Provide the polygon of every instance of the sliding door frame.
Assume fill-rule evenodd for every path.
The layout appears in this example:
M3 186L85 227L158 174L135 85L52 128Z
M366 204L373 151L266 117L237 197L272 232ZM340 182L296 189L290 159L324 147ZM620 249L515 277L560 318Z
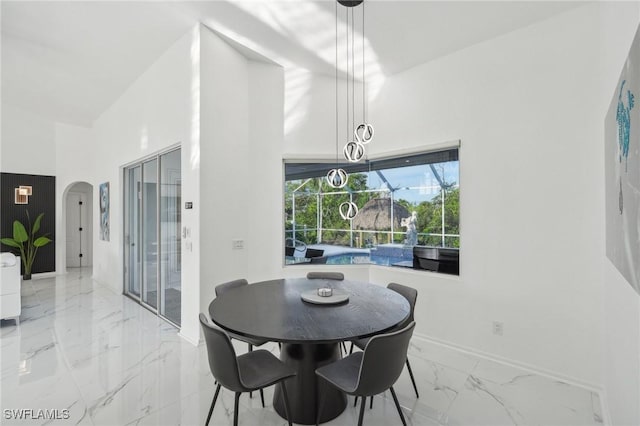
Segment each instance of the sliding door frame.
M156 227L156 307L144 301L147 288L144 264L145 259L141 257L139 276L140 274L140 296L130 293L127 287L129 270L128 265L127 251L124 246L127 242L126 238L127 230L125 226L122 227L123 233L123 294L133 300L171 324L180 329L180 325L161 313L165 301L161 282L162 253L161 240L161 157L172 152L181 150L181 144L177 144L127 164L122 167L124 181L123 182L124 191L122 191L123 221L124 226L128 205L126 199L129 189L126 184L128 181L127 172L134 167L140 167L140 186L139 190L140 204L138 215L140 236L138 249L144 256L144 217L146 198L144 194L144 185L145 179L144 164L156 160L156 209L155 213Z

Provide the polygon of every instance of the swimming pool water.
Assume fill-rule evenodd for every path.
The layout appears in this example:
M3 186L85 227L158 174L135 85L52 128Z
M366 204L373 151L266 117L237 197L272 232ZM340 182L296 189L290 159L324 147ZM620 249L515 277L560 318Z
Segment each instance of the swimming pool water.
M402 257L383 256L355 253L348 253L332 256L328 256L327 260L327 264L339 265L358 264L374 264L388 266L407 260Z

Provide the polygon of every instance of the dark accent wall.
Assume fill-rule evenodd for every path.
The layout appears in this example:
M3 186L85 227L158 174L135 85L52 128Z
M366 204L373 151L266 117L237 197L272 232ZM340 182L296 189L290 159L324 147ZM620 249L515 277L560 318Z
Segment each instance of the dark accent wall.
M26 212L28 211L32 223L40 213L44 213L40 230L36 235L40 236L46 234L55 241L55 208L56 199L55 194L55 176L0 173L0 237L13 237L13 220L20 220L28 229ZM39 248L31 273L55 272L55 242ZM28 204L14 204L14 189L20 186L32 186L32 194L29 198ZM1 244L1 251L10 251L15 253L19 250Z

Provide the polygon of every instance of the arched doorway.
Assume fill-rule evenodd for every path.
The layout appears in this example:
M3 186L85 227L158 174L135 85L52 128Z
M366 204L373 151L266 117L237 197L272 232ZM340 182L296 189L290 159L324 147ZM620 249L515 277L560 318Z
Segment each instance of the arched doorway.
M65 209L66 264L66 268L73 268L88 267L92 266L93 227L92 213L93 215L93 186L85 182L76 182L67 188L64 199Z

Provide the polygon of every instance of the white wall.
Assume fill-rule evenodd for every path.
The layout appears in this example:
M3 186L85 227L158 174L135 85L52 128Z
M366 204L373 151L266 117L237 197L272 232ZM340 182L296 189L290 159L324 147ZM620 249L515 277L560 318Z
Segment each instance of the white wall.
M56 155L55 140L55 123L51 120L21 109L2 103L2 117L0 155L0 168L2 172L23 174L56 175L56 164L54 159Z
M249 106L248 165L252 179L249 183L249 191L252 206L247 213L247 278L251 282L281 277L283 253L279 243L282 239L282 231L283 203L276 198L281 193L282 183L282 149L284 141L284 75L282 67L250 61L248 71Z
M91 129L66 124L56 123L54 127L55 133L54 137L56 178L56 235L60 236L56 240L56 273L66 273L66 196L70 188L77 182L85 182L89 184L92 180L95 160L93 152L93 145ZM93 239L90 238L91 249L93 253ZM95 189L92 196L97 197ZM96 212L92 212L91 217L95 216ZM93 223L89 226L93 231ZM91 207L95 204L92 199ZM93 237L95 233L91 232Z
M232 239L247 240L249 172L247 159L248 155L249 100L248 95L248 74L247 59L207 28L202 26L201 37L201 134L200 152L202 166L201 173L202 188L201 201L201 212L202 216L200 249L201 253L200 275L201 279L200 310L206 313L210 301L214 299L214 286L218 283L246 276L246 250L232 250Z
M604 323L603 356L604 387L611 425L640 425L640 297L631 287L605 255L603 246L604 271L603 302ZM602 36L607 47L603 52L601 62L607 77L606 86L600 106L604 117L615 94L617 82L627 57L640 20L640 4L636 3L601 8L600 17L605 28L615 26L616 30L603 32ZM604 161L602 161L602 175L604 175Z
M376 98L370 102L370 120L376 128L376 140L367 147L373 154L420 148L461 138L461 185L462 269L460 278L377 267L369 268L369 279L381 285L395 280L420 289L417 333L597 387L602 384L602 348L598 343L603 333L601 304L603 223L602 126L601 66L602 34L615 28L599 28L599 9L594 6L584 7L412 69L387 79ZM285 140L282 153L288 157L331 156L335 153L334 80L299 71L285 73ZM496 337L491 333L493 320L505 322L504 337ZM269 245L273 230L252 237L260 244ZM282 205L267 207L268 216L281 215ZM284 268L284 275L301 274L305 269ZM349 277L357 278L362 271L343 267ZM281 175L281 169L274 162L272 173Z
M321 158L336 159L336 78L312 73L306 70L298 68L286 68L285 73L284 112L284 143L283 152L286 157L295 159L306 158ZM338 147L340 159L342 159L342 149L348 138L352 139L352 133L347 132L347 89L345 80L340 80L338 86ZM356 119L349 122L349 126L353 128L353 121L358 125L362 120L361 104L362 88L361 83L355 83L356 106L355 113Z
M201 226L201 283L200 310L206 312L214 294L214 285L237 278L246 278L251 281L268 279L279 275L282 260L281 253L274 250L281 238L280 226L282 215L282 204L277 195L282 191L281 152L283 141L283 70L279 66L249 60L204 26L201 34L202 94L201 149L203 191L201 197L203 222ZM244 240L244 249L232 249L232 240Z
M121 293L123 284L122 215L123 180L122 166L177 144L182 144L182 193L184 201L191 201L195 204L193 210L183 210L182 224L191 230L191 240L196 248L199 234L199 179L200 165L198 152L199 136L199 27L195 29L181 38L171 47L146 71L125 92L94 124L93 131L94 146L93 157L93 168L89 182L97 189L102 182L110 182L110 196L111 216L110 241L100 241L96 231L94 238L94 278ZM188 251L183 240L182 261L182 323L181 334L190 340L197 341L199 336L198 311L199 280L198 261L198 250ZM94 212L94 229L99 229L99 215Z
M461 275L458 279L372 267L371 280L382 283L394 280L415 286L420 292L417 333L597 387L602 383L602 350L600 343L603 330L601 293L604 233L603 186L603 126L605 106L602 102L605 81L617 81L617 75L604 74L600 63L603 46L602 32L614 31L624 41L625 32L620 33L612 22L600 28L599 14L605 5L585 6L388 78L371 107L371 121L376 127L376 141L370 145L373 152L390 151L460 139L461 223ZM504 337L492 335L492 321L504 322Z

